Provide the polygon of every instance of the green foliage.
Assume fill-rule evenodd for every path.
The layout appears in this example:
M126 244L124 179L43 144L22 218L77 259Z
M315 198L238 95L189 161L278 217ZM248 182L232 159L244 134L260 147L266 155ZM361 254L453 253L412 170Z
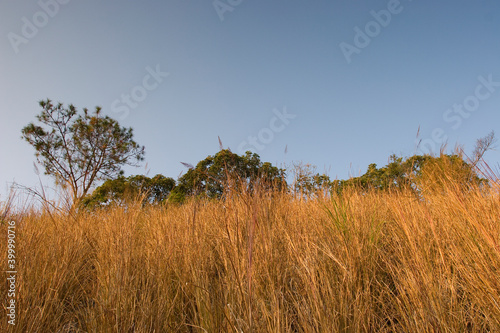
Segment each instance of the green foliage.
M294 191L301 194L306 196L310 196L318 192L329 188L332 183L328 175L324 174L320 174L315 172L316 167L309 164L300 164L294 165L293 172L293 182L291 186Z
M422 187L429 186L439 186L440 180L444 177L464 186L481 184L483 180L479 178L473 166L464 161L462 156L456 154L446 155L444 154L438 157L427 155L415 155L405 159L394 155L390 156L389 162L385 167L377 168L376 164L370 164L365 174L361 176L337 182L335 187L337 192L348 187L354 186L365 189L390 190L398 190L410 188L417 192L421 191Z
M135 165L144 158L144 147L139 146L133 139L132 129L121 127L117 121L107 116L103 117L100 112L102 108L98 107L91 115L85 107L81 115L72 104L65 108L62 103L54 104L48 99L39 103L42 108L41 113L36 117L41 126L30 123L22 129L22 137L35 148L35 153L37 160L45 169L46 174L54 177L57 185L70 189L74 204L76 204L85 196L96 181L109 179L118 175L123 165Z
M83 199L83 204L88 207L92 207L105 206L111 203L122 203L129 198L137 198L142 196L142 200L146 203L162 203L166 201L175 185L175 180L171 178L160 175L151 178L141 175L134 175L126 178L122 176L112 180L107 180L104 184L100 186L90 195Z
M474 165L465 161L460 154L442 155L437 157L426 155L416 155L406 158L391 155L386 166L378 168L376 164L370 164L363 175L345 180L331 180L327 175L316 173L310 165L301 165L295 166L295 175L292 187L295 192L309 197L321 191L329 190L338 194L349 188L354 188L364 190L397 190L410 189L419 194L423 188L436 190L442 187L451 179L461 190L465 190L472 185L483 185L486 181L477 175Z
M244 184L251 191L258 181L265 186L270 187L283 186L285 171L274 166L268 162L261 162L259 155L248 152L241 156L237 155L226 149L220 151L213 156L209 156L197 164L195 168L191 168L186 174L179 178L178 183L172 192L172 200L178 202L182 202L186 196L195 196L199 195L211 198L220 198L230 189L236 189Z

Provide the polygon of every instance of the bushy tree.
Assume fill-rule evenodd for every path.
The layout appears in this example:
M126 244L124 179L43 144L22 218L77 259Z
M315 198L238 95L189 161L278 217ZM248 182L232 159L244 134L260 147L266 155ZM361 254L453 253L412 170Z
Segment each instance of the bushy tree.
M322 174L316 172L316 167L312 165L300 163L293 165L292 174L293 172L293 181L290 185L292 189L296 193L304 196L309 197L321 191L328 191L328 190L332 183L328 175Z
M171 178L159 174L151 178L141 175L137 175L128 177L120 176L115 179L110 179L106 181L89 195L83 199L83 204L88 207L94 207L105 206L114 203L122 203L127 199L135 199L140 198L146 203L162 203L166 201L175 185L175 180Z
M183 201L186 196L201 195L210 198L221 198L224 193L232 189L236 190L243 185L251 190L258 182L263 186L270 188L277 186L283 186L285 171L274 166L268 162L261 162L260 156L254 153L248 152L241 156L233 153L227 149L223 149L213 156L209 156L200 162L194 167L189 169L186 174L179 178L178 183L172 192L172 199L175 201Z
M427 155L416 155L406 158L398 157L394 155L390 156L389 163L385 166L378 169L376 164L370 164L366 172L362 176L336 182L332 186L339 192L348 187L354 186L364 189L389 190L412 189L417 192L421 191L423 187L434 186L439 186L439 179L446 177L463 186L476 185L480 184L484 181L477 174L473 166L465 161L460 154L443 154L438 157Z
M41 125L30 123L22 129L22 137L35 148L35 153L37 160L45 169L45 173L55 178L56 184L69 189L72 197L73 205L77 205L88 192L96 181L112 178L119 174L123 165L135 165L144 158L144 148L134 141L132 129L121 127L117 121L107 116L101 116L101 107L97 107L92 114L85 107L80 114L72 104L66 107L60 103L54 104L48 99L39 103L42 108L41 112L36 118Z

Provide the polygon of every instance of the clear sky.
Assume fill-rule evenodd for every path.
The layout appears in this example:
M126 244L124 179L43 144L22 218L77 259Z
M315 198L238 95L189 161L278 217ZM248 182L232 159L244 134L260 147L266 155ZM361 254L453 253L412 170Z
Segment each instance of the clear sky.
M500 135L500 2L495 0L376 0L343 1L255 0L176 0L110 1L42 0L37 1L1 1L0 9L0 200L5 199L6 188L14 181L30 187L38 183L34 168L34 149L20 138L20 130L40 112L38 101L48 98L81 108L101 106L104 113L133 128L136 141L146 147L146 163L139 169L126 168L127 174L162 174L175 178L185 169L180 162L195 163L219 151L218 136L234 153L252 149L264 160L279 165L302 161L317 166L319 172L327 172L333 179L362 174L370 163L385 165L390 154L408 156L438 148L445 137L451 147L459 142L470 153L476 140L494 130ZM486 159L495 166L500 162L498 150L487 153ZM416 152L416 137L418 128L426 146Z

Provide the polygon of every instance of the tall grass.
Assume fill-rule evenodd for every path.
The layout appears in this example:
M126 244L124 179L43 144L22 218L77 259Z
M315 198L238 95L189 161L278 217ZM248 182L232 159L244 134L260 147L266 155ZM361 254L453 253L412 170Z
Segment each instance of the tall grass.
M430 175L422 198L409 191L391 192L348 190L341 195L325 196L321 193L309 201L286 192L240 191L221 201L192 200L182 205L146 206L131 202L127 207L110 207L105 210L70 215L59 212L35 211L27 212L17 220L17 324L13 328L2 315L0 331L8 332L500 332L500 194L493 188L469 188L465 190L445 173ZM6 263L6 223L1 223L0 262ZM6 283L1 283L0 290L6 296Z

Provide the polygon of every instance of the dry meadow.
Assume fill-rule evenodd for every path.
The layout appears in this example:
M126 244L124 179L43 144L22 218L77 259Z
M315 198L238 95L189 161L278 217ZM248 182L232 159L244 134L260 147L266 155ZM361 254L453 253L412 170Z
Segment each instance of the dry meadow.
M182 205L146 206L130 201L128 205L71 214L55 210L35 209L9 217L16 221L17 285L16 326L8 325L4 318L0 323L2 332L442 332L500 332L500 194L494 181L491 187L461 187L443 174L418 195L411 191L364 191L353 189L341 194L304 196L285 192L241 191L221 200L191 200ZM6 241L1 241L0 262L7 262ZM7 224L4 220L0 227L2 239L6 239ZM1 283L1 295L7 294L7 283Z

